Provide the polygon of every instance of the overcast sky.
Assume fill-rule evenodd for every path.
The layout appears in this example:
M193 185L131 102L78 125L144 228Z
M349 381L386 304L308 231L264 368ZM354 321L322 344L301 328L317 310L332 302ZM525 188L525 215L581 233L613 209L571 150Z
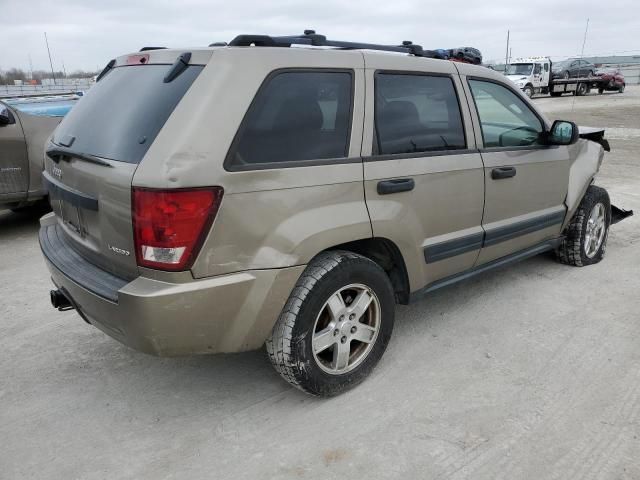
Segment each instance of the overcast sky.
M504 60L507 29L511 31L512 56L549 55L557 59L580 54L587 17L591 17L584 55L607 54L640 54L640 6L636 0L597 1L591 0L553 0L521 1L485 0L481 2L400 0L383 2L323 0L314 2L285 0L218 1L208 0L0 0L0 70L15 67L29 70L29 55L35 69L48 69L49 65L43 32L47 32L55 69L61 69L63 62L68 72L78 69L99 69L115 56L137 50L143 46L203 46L215 41L227 41L241 33L290 34L311 28L334 39L397 44L403 40L411 40L428 48L448 48L460 46L475 46L483 52L485 60Z

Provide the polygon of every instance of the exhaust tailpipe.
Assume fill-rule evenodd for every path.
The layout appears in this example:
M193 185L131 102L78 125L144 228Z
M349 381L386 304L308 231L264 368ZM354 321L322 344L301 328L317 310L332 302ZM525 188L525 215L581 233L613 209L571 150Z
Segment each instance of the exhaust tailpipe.
M73 309L74 307L72 303L62 291L58 289L59 290L51 290L50 295L51 305L60 311L64 311Z

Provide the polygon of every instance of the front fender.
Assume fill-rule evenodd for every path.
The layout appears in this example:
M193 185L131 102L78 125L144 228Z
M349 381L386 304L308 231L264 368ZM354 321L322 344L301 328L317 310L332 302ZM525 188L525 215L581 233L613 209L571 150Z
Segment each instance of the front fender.
M563 230L570 221L578 207L587 189L591 184L601 165L604 157L604 149L601 144L590 140L580 139L576 144L571 147L571 156L575 158L570 167L569 174L569 181L566 201L567 213L563 226Z

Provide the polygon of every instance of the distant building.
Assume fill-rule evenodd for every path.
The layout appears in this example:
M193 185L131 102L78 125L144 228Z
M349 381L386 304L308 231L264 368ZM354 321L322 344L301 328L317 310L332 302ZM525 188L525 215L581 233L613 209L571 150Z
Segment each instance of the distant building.
M620 67L630 65L640 65L640 55L633 55L631 56L605 56L583 57L583 59L592 63L598 66L613 66Z

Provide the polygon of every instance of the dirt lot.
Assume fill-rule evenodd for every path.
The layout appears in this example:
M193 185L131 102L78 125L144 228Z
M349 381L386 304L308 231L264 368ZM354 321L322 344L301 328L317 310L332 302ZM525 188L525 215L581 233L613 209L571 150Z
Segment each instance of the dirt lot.
M267 478L536 479L640 479L640 249L639 216L613 227L605 260L596 266L579 269L556 264L551 256L542 256L435 293L410 307L398 307L395 335L382 361L370 379L350 393L331 400L312 399L282 382L261 352L229 356L161 360L131 351L82 322L74 312L58 313L48 305L49 280L37 244L37 216L2 212L0 218L0 473L1 479L260 479ZM598 183L609 189L614 204L640 212L640 88L630 88L622 95L534 99L553 118L571 119L582 125L607 126L613 150L606 158Z

